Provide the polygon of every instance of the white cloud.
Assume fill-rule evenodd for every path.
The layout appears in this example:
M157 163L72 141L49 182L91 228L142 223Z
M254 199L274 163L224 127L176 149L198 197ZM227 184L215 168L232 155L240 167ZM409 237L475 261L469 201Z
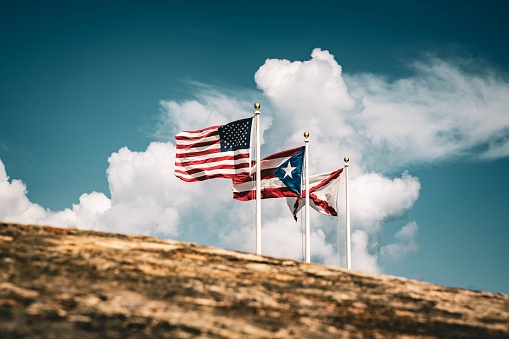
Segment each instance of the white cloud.
M312 54L312 59L306 62L270 59L256 72L255 77L258 86L269 99L275 113L272 125L265 133L266 140L270 140L271 146L270 151L292 147L303 142L303 135L305 131L310 132L310 155L313 168L326 170L339 167L342 157L348 153L352 158L357 154L349 139L355 132L348 122L349 117L359 108L359 101L350 95L341 74L342 68L327 51L315 49Z
M30 202L27 196L26 197L27 192L25 184L21 181L16 179L11 180L7 175L3 162L0 159L0 220L25 223L34 222L45 216L46 211L39 205Z
M480 158L495 158L509 155L509 115L506 110L509 105L509 84L489 70L475 73L465 71L460 65L432 58L425 62L419 62L412 65L413 75L407 78L390 81L380 76L369 74L354 75L347 78L349 87L355 95L363 98L364 109L354 122L359 132L363 137L371 168L379 168L398 169L409 164L435 161L466 156Z
M383 176L377 173L372 172L353 177L348 185L351 187L350 200L352 218L355 218L355 223L357 228L362 228L370 232L377 232L384 221L401 217L412 208L419 196L420 188L420 184L419 179L404 172L400 178L391 179Z
M39 222L43 222L52 225L60 225L70 227L76 227L88 229L102 229L102 225L100 219L104 212L105 212L111 208L111 201L103 193L93 192L89 194L85 193L80 196L79 200L79 204L73 204L72 208L56 212L48 212L44 218L40 218Z
M366 272L375 273L380 273L380 269L378 266L378 260L376 255L370 253L369 246L369 238L365 231L357 230L352 233L351 238L352 247L351 254L352 269Z
M396 233L395 237L397 241L396 243L389 244L381 247L381 255L384 259L394 261L398 261L410 253L418 252L419 247L415 241L418 229L418 225L414 220L406 225L401 228L401 230Z
M273 59L268 59L262 67L255 73L255 80L259 88L263 90L265 95L279 108L283 108L286 112L298 115L300 111L305 111L307 116L320 116L321 112L315 112L316 108L325 108L327 113L339 110L348 111L356 108L357 102L349 93L342 77L342 67L334 60L334 56L327 51L319 49L314 49L311 55L312 59L304 62ZM328 125L319 124L321 129Z
M351 181L351 215L353 230L363 230L355 238L358 243L355 247L358 255L355 262L357 266L375 272L379 270L376 265L377 254L380 249L378 242L381 226L385 220L401 217L413 206L419 195L420 185L419 180L406 172L399 178L390 179L374 172L365 173L364 162L371 157L364 135L359 132L356 124L363 109L360 97L352 95L343 80L341 67L330 53L316 48L310 61L267 60L254 76L258 85L269 98L277 114L273 117L273 125L265 132L267 140L273 141L271 151L277 151L277 147L292 147L302 143L302 132L306 129L311 132L310 153L312 173L316 173L341 167L343 156L348 155L352 160L350 167ZM337 246L335 220L330 220L323 224L324 236L328 244ZM337 254L332 251L321 258L325 260L337 261ZM344 202L344 191L340 190L340 201ZM344 208L340 212L344 215Z

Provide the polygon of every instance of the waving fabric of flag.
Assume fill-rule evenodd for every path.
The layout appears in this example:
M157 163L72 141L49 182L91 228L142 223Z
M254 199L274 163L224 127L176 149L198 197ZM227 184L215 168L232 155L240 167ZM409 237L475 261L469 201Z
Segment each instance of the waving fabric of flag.
M182 180L189 182L201 181L214 178L233 178L242 173L249 175L250 171L250 151L252 118L247 118L229 123L221 126L214 126L199 130L193 131L183 131L176 135L176 144L175 175Z
M337 216L337 198L339 186L340 175L343 171L343 167L338 170L315 175L309 177L310 195L310 207L323 214L334 216ZM297 220L297 213L305 204L305 192L304 190L300 198L287 198L287 203L293 215L295 220Z
M299 197L301 192L302 174L302 169L304 154L304 146L279 152L264 158L260 161L261 165L261 199L288 197ZM241 175L232 179L233 184L232 189L234 199L242 201L254 200L256 191L256 164L251 170L251 175Z

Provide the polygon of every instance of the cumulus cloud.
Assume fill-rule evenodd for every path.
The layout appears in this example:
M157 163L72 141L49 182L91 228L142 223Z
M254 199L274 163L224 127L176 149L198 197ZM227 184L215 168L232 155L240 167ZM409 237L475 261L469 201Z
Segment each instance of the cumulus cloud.
M53 225L60 225L68 227L76 227L88 229L102 229L100 218L104 212L108 210L111 206L111 201L103 193L93 192L89 194L85 193L80 196L79 200L79 204L73 204L71 208L67 208L62 211L53 212L49 211L44 217L39 218L38 222Z
M278 147L292 147L302 142L302 133L306 130L311 132L310 152L311 170L316 173L341 167L343 155L347 155L356 161L350 166L351 178L351 218L356 236L352 238L358 258L353 261L353 267L374 272L379 272L376 261L380 250L379 238L383 221L401 217L413 206L419 195L420 184L418 179L405 172L398 178L388 178L376 172L368 171L363 162L371 157L364 134L359 131L358 121L364 110L362 97L351 93L342 75L342 68L328 51L314 49L310 61L267 60L254 76L259 87L268 97L273 108L277 113L273 118L273 124L265 133L267 140L275 141L269 149L276 152ZM313 222L315 231L322 230L325 240L319 246L337 244L334 235L337 231L336 222L330 220L319 223ZM325 262L337 262L338 252L332 249L323 255L321 260ZM340 201L344 201L343 185L340 194ZM344 209L339 211L344 215Z
M395 237L397 241L396 243L389 244L381 247L381 256L387 260L395 261L399 261L408 254L416 252L420 249L415 240L417 234L418 228L417 222L413 221L402 227L402 229L396 233Z
M400 177L391 179L374 172L366 173L353 177L349 186L351 186L350 199L351 210L354 211L356 218L356 226L370 232L378 232L382 222L402 217L411 209L418 198L421 186L418 178L411 176L406 170Z
M362 230L358 229L352 233L351 238L351 244L352 248L351 253L352 268L362 271L374 273L380 273L380 270L378 262L377 255L372 253L372 252L369 248L369 238L366 232Z
M40 205L30 202L26 195L27 193L26 185L20 180L15 179L11 180L7 175L3 162L0 159L0 220L9 220L9 221L25 223L34 222L45 216L46 212Z
M251 252L254 246L254 202L239 202L232 199L229 181L220 179L197 183L187 183L179 180L173 174L175 152L174 135L180 131L222 124L253 115L253 102L262 101L263 156L303 144L303 132L310 132L310 167L313 174L343 167L343 156L351 158L349 184L352 227L352 268L376 273L382 271L378 260L397 261L419 249L416 239L418 228L417 222L411 221L398 231L392 244L383 243L381 235L385 222L404 217L418 199L421 186L419 179L404 169L409 165L468 155L475 148L478 159L490 159L509 155L509 118L504 109L508 107L509 85L491 72L479 73L466 72L460 66L441 60L432 59L412 65L414 74L404 79L389 80L380 75L368 74L343 75L342 68L333 55L324 50L315 49L307 61L268 59L253 76L261 92L227 90L195 83L195 98L184 101L162 100L160 118L153 134L160 142L152 142L144 152L134 152L125 147L111 154L107 174L111 199L101 192L83 193L78 203L62 211L50 211L29 201L23 181L9 179L0 160L0 220L46 223L64 226L168 237ZM262 201L262 250L264 254L298 259L302 259L302 224L294 221L284 199L270 199ZM344 198L345 182L340 185L340 218L336 219L311 212L311 249L313 261L336 265L339 257L344 258Z
M258 86L270 100L271 106L275 113L272 125L265 133L266 139L271 141L273 151L278 147L292 147L296 144L302 144L304 131L310 132L311 163L318 171L322 168L326 170L337 167L346 151L353 157L358 154L349 139L356 132L348 121L361 105L359 100L351 96L342 77L342 69L331 54L316 48L312 53L312 59L304 62L299 61L291 62L287 60L270 59L255 73L255 80Z

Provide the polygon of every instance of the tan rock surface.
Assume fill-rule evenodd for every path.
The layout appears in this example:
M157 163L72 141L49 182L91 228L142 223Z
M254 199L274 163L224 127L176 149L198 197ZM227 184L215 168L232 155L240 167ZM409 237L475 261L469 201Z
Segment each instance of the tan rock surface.
M0 223L0 338L317 338L509 338L509 297L505 295L451 288L389 276L373 275L291 260L274 258L142 236L132 236L71 229Z

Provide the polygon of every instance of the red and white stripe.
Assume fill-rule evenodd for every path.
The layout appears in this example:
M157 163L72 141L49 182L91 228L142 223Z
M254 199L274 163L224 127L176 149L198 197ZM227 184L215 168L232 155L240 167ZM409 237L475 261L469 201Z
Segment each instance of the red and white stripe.
M334 216L337 216L337 199L340 175L343 171L343 167L338 170L315 175L309 177L310 195L310 206L317 211L323 214ZM304 186L301 198L293 199L287 199L288 206L294 215L295 218L297 213L305 204L305 188Z
M302 147L298 147L293 149L283 151L276 153L264 158L260 161L261 165L261 199L288 197L294 197L299 196L288 187L278 178L274 174L274 170L296 153L302 149ZM242 201L254 200L256 192L256 164L254 164L251 170L251 176L243 175L233 178L232 190L234 199Z
M190 182L201 181L214 178L233 178L239 174L245 173L249 175L250 165L250 148L233 151L221 152L220 143L219 126L213 126L204 129L193 131L184 131L176 135L176 144L175 175L185 181Z

